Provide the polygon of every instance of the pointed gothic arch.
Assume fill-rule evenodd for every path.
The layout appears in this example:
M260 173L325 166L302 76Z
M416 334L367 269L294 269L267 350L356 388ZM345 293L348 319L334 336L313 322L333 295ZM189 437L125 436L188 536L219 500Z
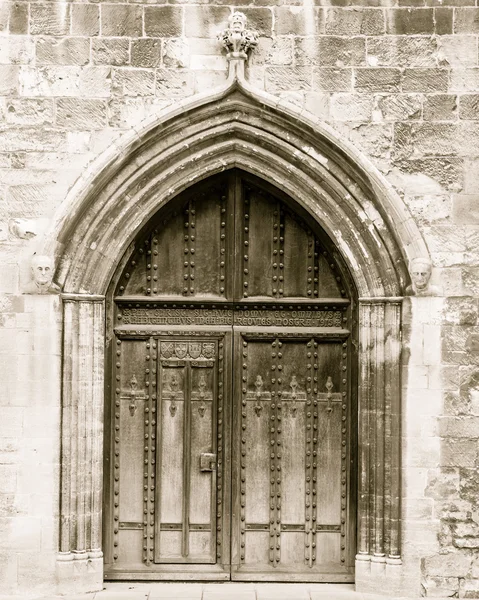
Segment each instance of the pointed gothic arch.
M358 560L394 565L400 563L400 334L402 293L408 283L407 258L428 255L423 240L399 197L375 168L349 144L315 118L291 104L250 88L247 84L234 82L211 94L181 102L126 136L102 157L75 183L53 228L48 243L58 258L57 281L63 288L64 316L61 500L60 576L71 577L78 572L86 588L98 586L102 580L101 509L103 397L105 316L104 297L120 259L137 234L161 206L193 184L223 170L238 167L282 189L319 223L337 248L355 280L359 302L359 463Z

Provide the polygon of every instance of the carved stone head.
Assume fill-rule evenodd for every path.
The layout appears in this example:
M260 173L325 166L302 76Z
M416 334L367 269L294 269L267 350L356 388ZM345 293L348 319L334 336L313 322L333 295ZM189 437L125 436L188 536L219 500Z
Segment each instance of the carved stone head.
M245 30L246 22L246 17L244 13L237 11L230 16L229 21L231 31L236 32L241 32Z
M49 256L41 255L34 255L31 262L32 281L26 286L25 293L32 294L37 294L58 293L58 287L53 282L54 268L53 261Z
M39 285L43 286L47 286L51 284L53 277L53 263L50 257L46 256L39 256L35 255L32 259L31 269L32 271L32 276L35 282Z
M414 290L417 293L424 292L428 289L432 271L432 265L430 260L426 258L416 258L411 261L410 266L411 277Z

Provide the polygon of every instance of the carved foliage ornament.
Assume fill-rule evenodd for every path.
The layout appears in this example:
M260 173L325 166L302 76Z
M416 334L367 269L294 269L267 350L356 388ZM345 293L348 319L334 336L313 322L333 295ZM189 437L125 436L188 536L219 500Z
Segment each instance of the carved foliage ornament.
M246 14L236 11L229 17L229 27L221 32L218 36L228 53L228 58L241 58L246 59L248 51L256 46L258 42L256 34L253 31L246 29Z

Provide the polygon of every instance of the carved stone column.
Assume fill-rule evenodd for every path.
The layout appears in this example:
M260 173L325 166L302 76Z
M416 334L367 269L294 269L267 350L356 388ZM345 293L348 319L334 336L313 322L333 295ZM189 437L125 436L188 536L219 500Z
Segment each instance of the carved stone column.
M103 401L104 377L104 298L100 296L74 295L63 294L63 350L62 407L60 537L60 550L57 561L60 592L81 592L101 590L103 582L103 560L101 534L102 492Z
M364 571L363 563L367 562L372 573L385 574L387 565L400 565L400 352L400 334L401 298L366 299L360 299L359 312L360 333L359 430L359 461L358 538L357 571Z

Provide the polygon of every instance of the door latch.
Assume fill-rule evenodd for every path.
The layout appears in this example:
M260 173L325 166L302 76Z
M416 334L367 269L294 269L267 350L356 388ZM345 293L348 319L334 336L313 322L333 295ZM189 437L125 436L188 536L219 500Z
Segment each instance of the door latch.
M216 454L210 453L201 453L200 456L200 471L207 472L216 470L216 461L217 459Z

